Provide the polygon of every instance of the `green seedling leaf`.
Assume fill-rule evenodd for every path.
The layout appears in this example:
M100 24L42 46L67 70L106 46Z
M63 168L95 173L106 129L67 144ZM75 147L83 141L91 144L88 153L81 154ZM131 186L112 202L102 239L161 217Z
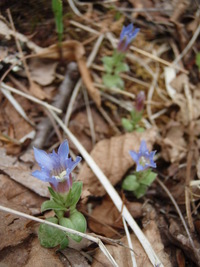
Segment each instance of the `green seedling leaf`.
M64 205L57 203L53 200L49 200L44 202L43 202L41 207L41 211L43 212L47 210L51 210L64 211L66 210L66 207Z
M137 127L137 125L135 131L141 133L145 131L146 130L142 127Z
M118 63L118 64L115 68L114 72L116 76L117 75L121 73L121 72L125 72L129 71L129 66L125 63L122 62Z
M134 127L131 121L125 118L122 118L122 122L121 120L123 128L128 132L132 132L134 129Z
M147 186L150 186L156 178L157 174L151 171L152 172L147 173L147 175L143 175L145 176L140 179L140 183Z
M64 197L60 194L56 192L50 187L48 187L48 189L53 200L57 203L63 205L64 199Z
M111 74L113 71L114 66L114 62L113 57L108 57L106 56L105 58L104 56L102 60L104 64L104 68L107 73Z
M81 195L82 189L82 182L74 182L71 189L70 190L65 200L65 207L68 207L75 206L79 200Z
M61 249L62 249L68 246L68 239L65 232L52 226L47 225L45 224L41 224L39 228L39 231L38 235L40 242L40 244L44 247L48 248L52 248L58 246L59 244ZM53 217L46 219L46 220L56 224L58 224L58 219L54 217Z
M122 184L122 188L125 190L130 191L134 191L138 189L140 185L138 181L137 182L137 177L134 175L128 175L125 179Z
M138 112L134 110L133 110L130 112L133 124L135 125L140 122L141 119L143 114L142 112Z
M200 71L200 52L198 52L196 56L196 64L198 67Z
M148 187L146 185L140 184L139 186L133 193L138 199L145 195Z
M54 14L56 25L56 29L58 34L59 42L63 41L62 40L63 28L62 15L63 11L62 0L52 0L52 7Z
M104 75L103 76L103 80L104 86L105 84L108 88L112 88L116 87L122 89L123 89L124 85L124 83L122 79L118 76L116 75L106 74Z
M62 218L59 220L59 224L65 227L79 231L84 233L86 231L86 227L87 227L86 221L83 215L79 212L78 211L74 211L74 213L69 217L71 218ZM74 241L79 242L82 240L82 237L78 236L79 235L67 233L68 237L69 237L74 240Z

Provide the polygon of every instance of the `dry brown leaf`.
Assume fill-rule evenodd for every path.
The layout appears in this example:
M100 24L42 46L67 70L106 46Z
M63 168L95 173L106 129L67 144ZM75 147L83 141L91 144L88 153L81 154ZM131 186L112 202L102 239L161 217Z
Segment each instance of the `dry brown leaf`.
M72 120L70 120L69 127L70 131L74 134L85 148L87 151L91 151L91 150L93 146L91 138L91 132L89 127L88 116L86 111L81 111L74 116ZM109 136L110 130L108 125L94 108L91 108L91 110L94 126L96 141L97 142ZM73 150L77 150L73 144L70 144L70 146Z
M98 107L102 106L101 105L101 98L99 90L94 87L93 82L92 80L87 66L85 60L83 60L83 58L78 59L77 57L77 61L81 75L83 81L86 86L87 89L90 96Z
M64 256L62 260L62 257L61 260L64 264L66 261L67 258L67 262L68 261L70 265L68 266L76 267L80 266L81 267L88 267L90 266L84 256L78 251L74 249L68 247L68 248L65 249L60 252L60 253Z
M31 247L29 255L29 258L27 262L24 266L25 267L46 267L44 266L53 267L63 267L63 265L59 259L54 249L47 249L42 247L39 242L38 238L35 238L31 243Z
M51 84L55 78L55 71L58 63L56 62L50 62L46 60L36 59L38 58L32 58L29 63L29 67L30 73L32 80L43 86L45 86Z
M83 46L80 42L72 40L68 41L66 41L62 42L62 58L69 61L75 61L79 59L84 55L85 51ZM34 55L29 56L32 58L33 57L45 58L57 60L60 59L60 51L58 45L56 44L43 49L42 50L42 51Z
M22 206L27 208L31 211L32 215L41 213L41 205L44 201L45 199L39 196L18 183L17 183L11 179L6 175L2 174L0 174L0 192L1 190L3 196L11 203Z
M1 147L0 152L0 170L4 172L6 174L12 179L16 181L26 187L35 192L41 196L45 197L49 197L48 187L48 183L45 183L37 179L32 176L31 175L32 170L31 170L25 165L21 163L17 162L15 157L7 156L4 150Z
M0 241L1 239L0 246L0 250L3 250L2 249L10 246L14 246L20 243L26 239L31 233L32 231L26 227L28 220L24 218L11 214L1 211L0 214ZM4 206L5 207L17 210L25 213L29 213L29 211L24 207L11 203L5 199L3 195L1 193L0 198L0 205Z
M172 266L169 260L169 259L168 255L164 252L164 247L162 243L157 225L155 221L151 221L147 227L144 231L152 246L161 261L165 267L170 267ZM119 246L115 246L107 245L107 248L116 261L119 267L132 267L133 265L131 259L129 250L127 248ZM136 262L138 267L152 267L152 265L149 260L143 248L134 234L131 234L131 240L133 245L133 249L135 253ZM100 250L97 250L99 251L95 254L95 258L93 262L92 267L103 267L101 266L111 267L112 265L107 260ZM120 240L127 246L127 244L128 246L126 237L124 237Z
M94 208L90 216L89 215L88 225L90 229L91 230L96 233L99 234L103 235L107 237L113 237L117 235L118 237L119 233L119 230L124 228L120 213L115 206L113 202L107 194L103 199L102 204ZM134 218L137 218L142 216L142 205L141 203L133 202L133 203L126 201L125 204Z
M35 83L36 82L31 81L31 83L29 89L32 94L33 95L38 98L42 100L43 100L47 98L48 98L48 96L45 92L41 87L40 85Z
M173 125L173 122L169 122L171 126L168 125L169 128L164 139L163 138L162 147L162 155L165 160L173 163L175 162L179 162L180 160L186 156L187 149L187 145L185 140L184 137L184 132L183 128L178 124L180 123Z
M150 151L152 146L155 141L157 132L155 128L152 128L143 133L139 133L135 132L122 135L103 140L97 143L91 153L92 157L113 185L115 185L122 179L124 175L130 167L134 165L134 163L129 153L130 150L139 150L140 144L142 139L146 140L148 148ZM84 163L83 167L82 167L78 176L78 180L81 180L83 183L83 190L82 194L83 198L90 196L103 196L106 191L86 163Z

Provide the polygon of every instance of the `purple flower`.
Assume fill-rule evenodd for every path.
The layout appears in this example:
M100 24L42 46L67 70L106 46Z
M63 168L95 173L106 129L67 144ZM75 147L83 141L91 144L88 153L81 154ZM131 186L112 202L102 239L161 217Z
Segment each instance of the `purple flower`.
M145 98L145 94L144 91L140 91L137 95L135 103L135 109L138 113L139 112L143 111Z
M143 139L141 142L140 148L138 153L137 153L134 151L130 151L130 154L132 158L136 163L137 166L136 169L137 172L142 171L150 167L156 168L156 164L153 159L156 152L156 151L149 152L147 148L146 143Z
M76 157L76 161L72 161L72 159L68 157L69 152L69 148L67 140L66 140L59 146L57 154L53 149L53 152L49 154L42 150L38 149L34 147L34 152L35 158L41 169L41 171L37 170L32 173L33 176L45 182L49 182L54 191L62 193L68 192L72 185L72 177L71 173L73 170L81 160L81 157Z
M139 28L135 28L135 30L132 23L127 26L126 28L124 25L120 35L120 40L118 45L118 49L116 49L120 52L124 52L127 51L127 50L130 45L132 41L136 36L140 29Z

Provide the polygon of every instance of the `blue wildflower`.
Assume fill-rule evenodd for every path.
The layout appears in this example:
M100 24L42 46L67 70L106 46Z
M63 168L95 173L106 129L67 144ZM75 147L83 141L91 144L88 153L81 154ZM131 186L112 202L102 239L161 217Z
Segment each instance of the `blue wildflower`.
M142 171L150 167L156 168L156 164L153 159L156 152L156 151L149 152L147 148L146 143L143 139L141 142L140 148L138 153L137 153L134 151L130 151L130 154L132 158L136 163L137 166L136 169L137 172Z
M116 49L120 52L125 52L128 48L130 45L132 41L136 36L138 33L140 29L139 28L135 28L135 30L133 25L132 23L127 26L126 28L124 25L120 35L120 40L118 45L118 49Z
M45 182L49 182L54 191L62 193L68 192L72 185L72 177L71 173L73 170L81 160L81 159L82 158L77 156L75 161L72 161L72 159L68 157L69 152L69 148L67 140L66 140L59 146L57 154L53 149L53 152L49 154L42 150L38 149L34 147L34 152L35 158L41 169L41 171L37 170L32 173L33 176Z

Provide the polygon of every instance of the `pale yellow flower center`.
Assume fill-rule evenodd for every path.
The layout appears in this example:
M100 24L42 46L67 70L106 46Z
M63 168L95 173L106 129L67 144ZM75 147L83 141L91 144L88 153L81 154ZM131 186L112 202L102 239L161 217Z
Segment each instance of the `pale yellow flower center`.
M60 175L55 175L54 177L59 180L64 181L64 178L66 174L66 170L65 170L60 173L58 174Z
M149 159L147 159L143 156L141 156L139 162L141 166L142 164L143 168L145 165L150 163Z

